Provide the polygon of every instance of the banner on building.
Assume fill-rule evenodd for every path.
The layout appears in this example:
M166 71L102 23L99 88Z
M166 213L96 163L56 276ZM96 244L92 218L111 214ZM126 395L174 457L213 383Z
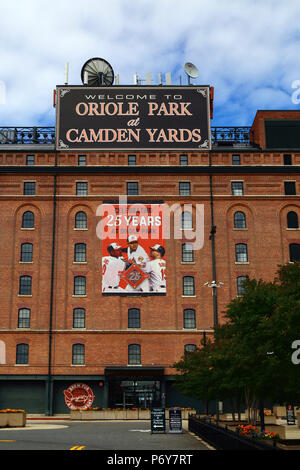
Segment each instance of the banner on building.
M162 295L166 294L166 271L165 244L163 238L163 210L159 204L111 204L103 205L103 217L101 221L102 241L102 293L111 295L130 294L145 294Z
M69 86L58 86L56 92L56 149L61 151L112 150L130 151L139 150L189 150L206 151L211 148L210 125L210 86L204 86L155 86L150 87L146 86L123 87L117 86L105 87Z

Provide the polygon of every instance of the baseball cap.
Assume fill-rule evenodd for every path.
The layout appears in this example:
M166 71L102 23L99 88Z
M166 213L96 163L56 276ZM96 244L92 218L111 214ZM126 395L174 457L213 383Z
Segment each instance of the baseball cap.
M120 249L122 247L116 243L113 243L108 246L110 247L114 250Z
M130 235L128 238L128 243L135 242L133 241L138 241L138 238L134 235Z
M152 247L150 247L151 250L160 251L160 250L162 247L158 244L157 244Z

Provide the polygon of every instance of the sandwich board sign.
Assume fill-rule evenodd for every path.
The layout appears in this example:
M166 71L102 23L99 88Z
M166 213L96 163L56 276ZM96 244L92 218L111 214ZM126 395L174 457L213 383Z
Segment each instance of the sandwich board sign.
M182 412L181 408L175 408L175 407L169 409L169 432L172 433L182 433Z
M151 434L154 432L164 432L165 434L165 427L166 429L165 422L165 409L163 408L152 408L151 411Z

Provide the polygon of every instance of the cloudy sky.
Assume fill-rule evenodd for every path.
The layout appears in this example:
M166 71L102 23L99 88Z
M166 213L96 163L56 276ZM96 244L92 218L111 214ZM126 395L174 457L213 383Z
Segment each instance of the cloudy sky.
M215 86L215 94L213 126L251 125L257 109L299 109L300 87L300 0L88 0L84 2L65 0L11 0L7 2L0 0L0 126L50 126L55 124L55 111L52 105L53 90L57 84L63 84L65 80L65 63L69 62L69 85L81 85L81 67L91 57L104 57L113 67L115 74L120 74L120 85L132 85L135 72L143 80L147 71L152 73L153 83L158 84L158 73L172 72L172 84L188 84L183 68L186 61L194 62L199 71L199 78L192 83Z

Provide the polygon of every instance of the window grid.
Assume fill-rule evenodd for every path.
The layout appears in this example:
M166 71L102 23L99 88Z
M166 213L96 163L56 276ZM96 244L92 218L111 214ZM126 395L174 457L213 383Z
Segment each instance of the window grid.
M140 328L140 310L135 308L133 308L128 310L128 328Z
M184 328L196 328L196 319L195 310L191 309L185 309L184 312Z
M300 261L300 244L296 243L290 243L289 246L290 262Z
M86 182L77 182L76 185L76 195L81 195L79 196L87 195L88 193L88 183Z
M136 155L129 155L128 158L128 165L131 166L135 166L136 164Z
M240 196L243 195L243 182L233 182L231 183L232 189L232 195Z
M182 246L182 262L194 262L194 255L193 244L189 243L183 243Z
M132 344L128 346L128 364L132 365L137 364L141 364L141 349L140 345L136 344Z
M138 195L138 182L127 182L127 195Z
M87 227L87 217L85 213L81 211L77 213L75 217L75 228L80 229L86 229Z
M35 182L24 182L24 195L35 195Z
M73 311L73 328L85 328L85 309L81 308L75 308Z
M191 229L193 228L192 217L192 213L188 212L189 211L184 211L182 214L181 218L182 222L182 229Z
M246 244L237 244L235 245L236 255L236 262L246 262L248 261L247 246Z
M186 276L184 277L183 278L183 295L191 296L195 295L195 289L194 282L194 278L190 276Z
M20 277L19 286L19 295L31 295L32 285L32 278L29 276L22 276Z
M194 344L188 344L184 346L185 353L187 353L194 352L196 349L196 345Z
M23 214L22 219L22 228L34 228L34 215L31 211L27 211Z
M285 195L296 195L296 187L295 182L291 181L287 181L289 182L284 182Z
M78 165L81 166L86 166L86 155L79 155L78 158Z
M299 224L298 217L297 213L294 211L290 211L287 215L287 228L299 228Z
M19 308L18 317L18 328L30 328L30 309L24 308L20 309Z
M27 155L26 158L26 165L29 166L34 165L35 163L35 156L33 155Z
M79 244L75 244L74 257L74 261L77 262L86 262L86 244L82 243L77 243Z
M234 228L236 228L241 229L246 228L246 217L244 213L240 211L236 212L235 211L234 218Z
M183 166L187 166L188 164L188 156L186 155L180 155L180 165Z
M83 276L76 276L74 279L74 295L86 295L86 278Z
M84 365L85 361L85 349L83 344L74 344L72 347L72 364L75 365Z
M240 163L240 155L238 154L234 154L236 155L232 155L232 165L240 165L241 161Z
M17 345L16 354L16 364L28 364L29 351L29 347L28 344L22 343Z
M191 191L190 182L180 182L179 185L179 194L182 196L190 195L191 193Z
M30 243L25 243L21 245L21 252L20 261L23 262L32 262L33 258L33 245Z

